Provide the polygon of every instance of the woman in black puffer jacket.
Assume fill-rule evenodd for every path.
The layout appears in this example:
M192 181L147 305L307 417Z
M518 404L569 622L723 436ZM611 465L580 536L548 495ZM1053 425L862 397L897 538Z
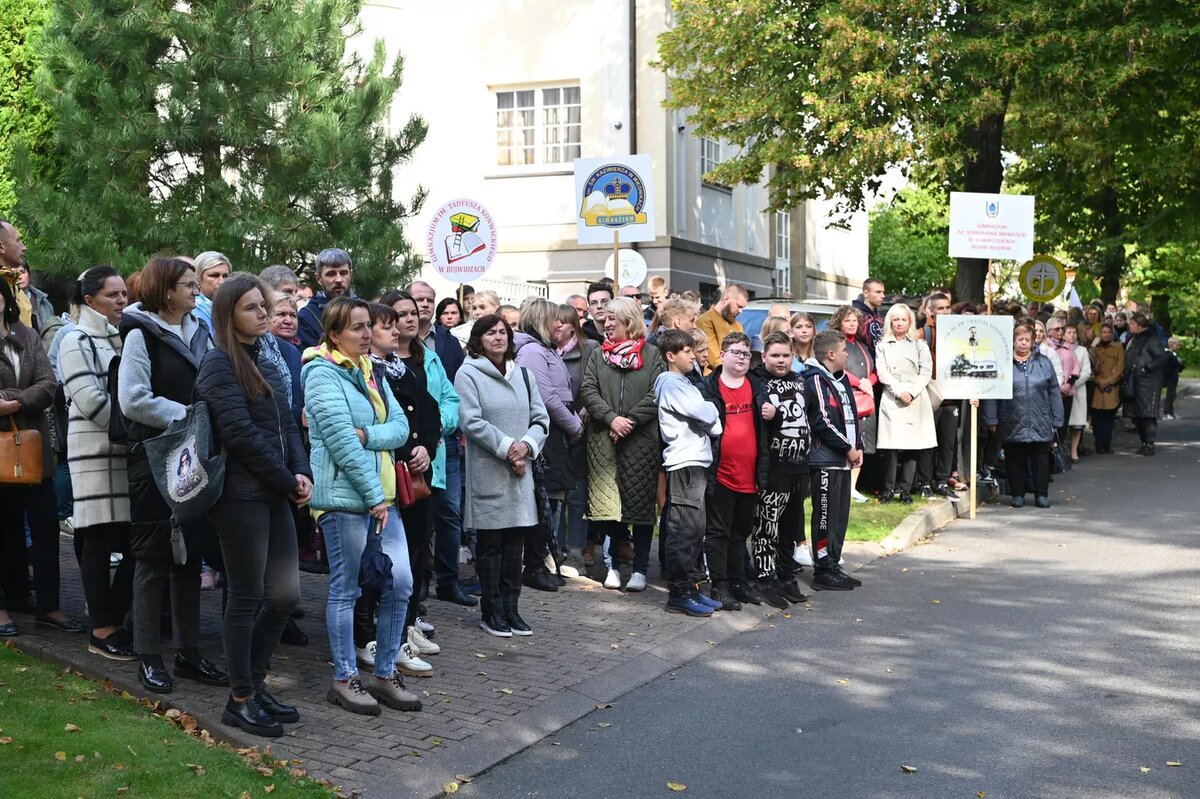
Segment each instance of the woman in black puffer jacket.
M260 338L267 334L268 311L265 286L255 277L238 275L222 284L213 303L213 326L218 346L203 359L195 388L196 399L207 401L217 438L227 455L226 477L222 495L211 511L222 552L228 584L228 601L224 621L224 640L232 691L221 721L253 734L273 737L283 734L280 724L298 721L296 708L278 703L264 685L269 660L299 599L297 544L289 501L304 506L312 495L312 474L300 435L290 410L282 377L268 361L259 362Z

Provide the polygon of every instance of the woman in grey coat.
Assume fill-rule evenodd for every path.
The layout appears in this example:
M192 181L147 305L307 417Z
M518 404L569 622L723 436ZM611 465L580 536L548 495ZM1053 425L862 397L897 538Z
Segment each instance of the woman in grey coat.
M1013 507L1024 507L1027 488L1027 474L1032 470L1035 502L1038 508L1050 508L1048 497L1050 458L1050 449L1056 430L1064 424L1064 411L1060 386L1053 364L1034 347L1035 330L1029 323L1018 323L1014 330L1013 363L1013 392L1011 400L988 400L983 403L984 421L989 431L995 433L998 428L1004 446L1006 473Z
M498 637L528 636L534 633L517 612L522 578L523 539L538 522L531 462L542 452L548 433L550 420L536 382L526 370L516 365L512 329L496 314L488 314L474 322L467 344L467 357L455 377L455 388L460 398L460 427L466 438L464 486L467 490L463 511L463 527L477 529L476 559L481 588L481 630Z
M68 458L73 492L75 537L81 541L80 574L92 628L89 651L113 660L133 661L138 657L123 634L118 636L130 608L135 558L125 557L110 578L110 552L128 553L130 537L130 505L125 446L111 442L108 429L112 408L107 389L110 366L123 349L118 329L128 299L125 282L112 266L96 266L86 271L74 285L71 300L80 309L78 324L64 338L58 355L65 392L70 399L68 430Z

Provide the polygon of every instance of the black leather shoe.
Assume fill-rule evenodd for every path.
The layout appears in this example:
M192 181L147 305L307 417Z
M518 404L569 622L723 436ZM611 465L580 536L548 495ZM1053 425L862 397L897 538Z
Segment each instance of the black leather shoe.
M283 729L279 720L268 713L258 702L257 694L246 698L242 701L238 701L231 696L228 701L221 718L222 722L229 726L235 726L248 733L264 737L279 737L283 735Z
M282 643L294 646L306 646L309 642L308 636L298 626L294 619L289 619L280 639Z
M156 658L157 662L141 661L139 665L139 679L143 686L151 692L163 694L171 693L173 689L173 682L170 674L161 660Z
M300 715L296 707L281 703L263 686L257 689L253 697L261 709L280 723L294 723L299 721Z
M898 500L898 495L893 491L882 491L879 496L879 503L888 503Z
M452 582L444 585L439 585L436 590L436 595L437 599L466 607L474 607L478 604L478 600L466 593L458 581L456 580Z
M537 590L551 592L556 592L559 587L557 583L548 572L535 572L533 573L526 573L523 578L523 584L528 587Z
M1043 495L1035 495L1035 504L1037 508L1045 509L1050 507L1050 502L1047 496Z
M938 495L945 497L954 497L958 494L945 482L940 482L933 488L933 492Z
M84 624L77 620L72 618L68 618L64 620L59 620L49 616L35 615L35 625L50 627L60 631L72 633L79 633L86 632L88 628Z
M1025 503L1025 498L1022 494L1021 496L1013 496L1011 499L1011 506L1015 508L1019 508L1024 507Z
M924 499L932 499L935 495L933 491L930 486L926 485L922 485L919 492L921 497Z
M910 494L906 492L900 492L899 497L899 501L903 504L912 504L913 500Z
M533 635L533 630L521 617L518 613L514 612L506 615L505 620L514 636L528 637Z
M175 660L175 670L176 676L191 679L208 685L229 686L228 675L218 669L215 665L202 656L195 662L189 660L181 654L177 654Z
M91 634L88 648L90 652L115 661L133 661L138 659L137 653L128 645L120 640L115 633L103 639L98 638Z

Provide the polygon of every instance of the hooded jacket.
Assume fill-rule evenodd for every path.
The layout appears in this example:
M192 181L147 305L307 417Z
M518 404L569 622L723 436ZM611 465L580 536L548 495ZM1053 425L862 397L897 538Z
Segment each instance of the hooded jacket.
M124 310L119 330L124 341L119 368L118 394L122 412L129 422L129 441L142 441L160 434L174 421L184 418L191 403L196 378L201 361L212 345L209 330L190 313L181 319L182 340L158 314L144 310L139 302Z
M847 454L851 449L862 449L861 430L856 418L856 406L852 396L852 389L844 372L832 373L814 356L807 360L804 376L807 414L812 436L812 445L809 457L809 468L848 469Z
M654 390L657 398L660 435L664 444L663 465L666 472L697 466L707 469L712 465L712 440L722 434L722 423L716 406L707 400L687 376L668 370L655 379Z
M327 357L324 348L310 348L302 355L305 363L302 369L306 408L309 423L314 490L312 504L316 510L334 510L362 513L394 496L394 465L389 453L403 445L410 435L407 419L389 388L381 368L372 371L375 387L387 408L385 416L378 414L371 399L369 386L360 363L356 365L343 356L336 362ZM355 432L356 427L365 430L366 442L361 444ZM390 484L392 497L387 497L386 484Z

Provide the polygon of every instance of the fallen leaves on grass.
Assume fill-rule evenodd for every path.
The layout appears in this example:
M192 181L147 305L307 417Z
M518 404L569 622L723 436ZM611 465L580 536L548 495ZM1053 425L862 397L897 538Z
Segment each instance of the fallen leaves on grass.
M206 772L202 765L196 764L188 763L184 765L188 768L193 770L195 776L199 777L203 776Z
M62 751L57 751L54 755L54 759L59 762L65 762L67 758L66 752Z
M73 733L82 731L80 727L72 723L65 724L65 731L69 733Z

